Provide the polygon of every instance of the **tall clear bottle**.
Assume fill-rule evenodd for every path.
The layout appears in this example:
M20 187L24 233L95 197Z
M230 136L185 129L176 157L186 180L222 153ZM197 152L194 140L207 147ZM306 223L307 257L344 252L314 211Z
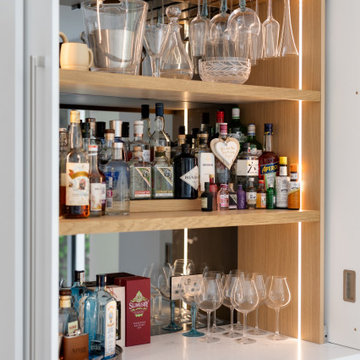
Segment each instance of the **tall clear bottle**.
M223 184L229 184L231 172L230 171L218 158L216 158L215 163L215 178L216 184L220 185ZM227 137L227 123L221 123L220 126L220 134L219 138L223 140L224 141L226 141Z
M171 140L169 135L165 131L164 107L162 103L156 103L156 108L155 129L152 135L150 140L151 152L151 159L154 159L155 153L155 148L161 146L165 149L165 155L170 162L171 158Z
M72 296L71 295L71 290L63 288L59 290L59 335L70 336L76 334L79 328L79 324L77 314L71 303Z
M59 153L59 215L62 216L65 214L66 190L66 159L68 152L68 133L66 128L59 128L59 142L60 146Z
M186 79L190 80L193 75L193 66L182 41L180 31L181 27L178 21L181 14L180 8L176 6L169 6L166 10L166 14L169 19L169 35L164 48L164 53L161 61L160 70L160 76L168 78Z
M113 152L111 161L105 166L106 186L106 215L129 215L130 203L129 185L130 183L129 168L128 164L124 161L123 154L123 142L117 142L112 145Z
M200 190L202 193L205 189L205 183L208 182L210 183L210 175L213 175L215 172L215 158L213 154L208 146L208 133L199 133L198 136L198 146L195 150L195 157L197 158L197 162L199 167L199 180Z
M84 270L79 271L75 270L75 277L74 282L71 288L71 293L73 302L73 306L77 314L79 323L79 326L82 332L84 331L84 306L87 295L88 290L84 284L85 278L85 274Z
M105 167L111 159L112 153L112 145L114 142L115 135L115 131L112 129L107 129L104 134L105 138L104 144L101 149L99 153L99 169L103 172L105 171Z
M133 153L131 161L129 162L130 172L130 199L151 199L151 183L152 185L151 176L151 165L143 159L143 154L141 146L135 146L133 149Z
M98 356L102 356L102 359L110 359L115 354L116 340L116 301L105 289L107 280L106 275L96 275L96 288L95 292L89 295L85 302L85 333L88 333L89 339L89 352L90 358Z
M131 159L133 156L135 146L136 147L140 147L142 152L143 161L148 162L146 163L150 162L150 144L149 142L145 142L143 137L144 133L144 122L141 120L134 122L134 140L130 143Z
M70 132L69 136L70 144L70 150L66 158L66 199L65 203L66 211L65 216L68 218L83 218L88 217L90 213L89 198L90 183L89 180L89 169L88 154L83 149L82 138L80 124L80 113L77 111L70 111Z
M105 215L106 193L106 178L104 174L98 169L98 145L89 145L89 159L90 169L89 173L90 185L90 216L100 216Z
M150 144L151 132L151 125L149 105L145 104L142 104L141 107L141 121L143 121L143 140L146 144ZM146 161L150 162L150 156L149 159Z
M114 140L115 143L123 143L122 151L123 153L123 159L126 160L127 158L127 145L125 142L123 138L123 121L121 120L111 120L110 123L110 129L114 130L115 135Z
M174 180L173 167L170 163L165 155L165 147L160 146L155 149L155 159L152 164L152 198L156 199L173 198L174 196Z

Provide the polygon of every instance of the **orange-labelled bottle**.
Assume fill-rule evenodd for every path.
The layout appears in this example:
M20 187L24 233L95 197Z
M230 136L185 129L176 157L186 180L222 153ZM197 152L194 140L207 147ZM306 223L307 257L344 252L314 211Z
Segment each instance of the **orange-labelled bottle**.
M298 168L297 164L291 164L290 167L290 179L288 191L288 209L300 210L300 183L298 179Z

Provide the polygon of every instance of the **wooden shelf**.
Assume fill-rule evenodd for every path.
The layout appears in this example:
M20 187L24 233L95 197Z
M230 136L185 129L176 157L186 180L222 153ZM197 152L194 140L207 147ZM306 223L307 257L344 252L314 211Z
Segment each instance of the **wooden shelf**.
M110 107L120 106L131 107L137 106L146 100L163 101L166 107L176 110L183 110L185 102L190 109L194 103L199 108L199 103L206 104L212 103L219 104L226 104L277 101L281 100L292 101L302 100L316 102L320 102L320 91L302 90L286 88L231 84L161 78L157 78L146 76L137 76L100 72L60 70L60 80L61 104L76 105L76 106L87 105Z
M60 235L71 235L83 233L87 234L100 233L129 232L161 230L174 230L188 228L205 228L258 225L283 224L287 224L301 222L316 222L320 221L320 212L315 210L298 211L286 210L235 210L231 211L220 212L216 211L208 213L197 211L173 211L145 213L132 213L127 216L106 216L98 218L76 219L60 219Z

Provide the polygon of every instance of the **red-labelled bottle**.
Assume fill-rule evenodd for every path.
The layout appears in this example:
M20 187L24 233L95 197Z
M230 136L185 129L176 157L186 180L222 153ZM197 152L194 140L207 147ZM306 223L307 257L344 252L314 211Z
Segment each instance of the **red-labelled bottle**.
M215 178L214 175L209 175L210 184L209 187L209 191L212 195L213 199L213 205L212 207L215 211L217 208L217 196L218 188L215 182Z

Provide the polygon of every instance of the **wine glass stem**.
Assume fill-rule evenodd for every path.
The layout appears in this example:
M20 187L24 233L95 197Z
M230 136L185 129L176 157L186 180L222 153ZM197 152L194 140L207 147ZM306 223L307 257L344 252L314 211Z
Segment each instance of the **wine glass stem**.
M268 18L272 17L272 0L268 0Z
M157 57L151 57L151 63L152 75L155 77L160 77L160 59Z
M214 310L214 314L213 327L215 330L216 326L216 310Z
M191 308L192 324L192 330L195 330L196 328L196 320L197 308L195 303L192 303Z
M171 311L171 322L174 322L175 316L175 301L173 300L170 301Z
M230 307L230 333L232 333L234 328L233 321L234 323L234 308L232 307Z
M258 321L259 319L259 315L258 317L259 313L259 307L257 307L256 310L256 320L255 329L258 329L259 327Z
M280 334L279 331L279 315L280 309L277 309L275 310L276 314L276 322L275 335L279 335Z
M243 337L246 337L247 325L247 313L244 313L243 328Z
M207 338L210 338L210 316L211 312L208 311L207 314Z

